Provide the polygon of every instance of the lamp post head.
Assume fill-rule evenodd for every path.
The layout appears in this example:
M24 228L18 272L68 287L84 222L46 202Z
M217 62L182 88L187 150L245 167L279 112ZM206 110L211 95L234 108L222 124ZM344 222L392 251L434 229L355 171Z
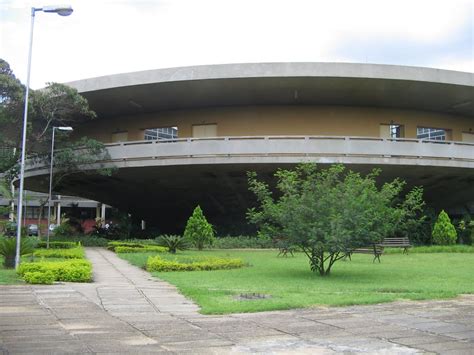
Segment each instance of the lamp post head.
M73 131L73 128L69 126L66 126L62 127L54 127L54 128L59 130L62 131Z
M44 6L42 9L43 12L54 13L56 13L61 16L68 16L72 14L73 10L71 6L69 5L56 5L52 6Z

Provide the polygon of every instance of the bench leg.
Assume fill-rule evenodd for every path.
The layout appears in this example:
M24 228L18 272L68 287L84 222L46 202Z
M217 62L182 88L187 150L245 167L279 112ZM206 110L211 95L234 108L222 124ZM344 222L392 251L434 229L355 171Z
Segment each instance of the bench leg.
M378 263L382 262L380 260L380 255L378 254L376 254L373 260L373 262L374 264L376 259L380 262Z

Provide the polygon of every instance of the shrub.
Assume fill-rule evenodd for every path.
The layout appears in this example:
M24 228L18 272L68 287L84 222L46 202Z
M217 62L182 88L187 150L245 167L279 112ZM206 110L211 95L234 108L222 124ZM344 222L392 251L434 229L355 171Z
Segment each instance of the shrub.
M158 245L162 246L167 247L170 253L175 254L177 250L184 250L188 248L189 244L187 239L181 236L177 235L162 235L156 239Z
M192 242L198 250L202 250L206 246L212 245L214 238L214 233L212 225L207 221L199 204L194 210L192 216L188 219L184 233L184 237Z
M75 236L71 237L54 237L50 238L50 244L52 242L51 241L58 242L58 241L63 242L73 242L80 243L84 246L99 247L103 247L107 246L108 241L107 239L94 236Z
M168 248L161 246L144 245L144 246L137 247L121 246L116 246L115 248L115 252L118 253L133 253L152 252L156 252L160 253L164 252L168 252Z
M16 238L12 238L0 237L0 253L4 258L4 264L3 264L5 268L15 268L16 243ZM34 250L36 242L35 240L27 237L23 237L25 238L21 238L20 249L20 255L24 255L32 253Z
M200 271L207 270L230 269L243 267L244 263L241 259L221 258L213 257L193 259L183 260L166 260L158 256L153 257L148 257L146 268L148 272L159 271Z
M49 248L52 249L70 249L78 247L80 244L79 242L75 242L57 241L50 241L49 244ZM45 248L47 247L47 243L45 241L41 241L37 244L37 248Z
M408 249L410 254L415 253L474 253L474 246L460 245L452 245L446 246L439 245L435 246L419 246ZM385 248L383 253L390 254L397 254L403 252L403 248Z
M91 280L92 276L92 266L90 262L86 260L68 260L66 261L51 261L29 262L20 264L18 272L20 276L24 277L25 274L29 272L34 272L45 273L49 272L53 273L55 281L82 282L87 282Z
M76 259L84 259L85 255L83 247L74 247L76 248L64 249L43 249L35 250L32 254L36 257L53 258Z
M455 244L457 236L457 233L455 228L451 222L449 216L443 209L439 215L437 220L434 226L432 234L434 243L440 245L446 245Z
M53 272L49 271L43 272L36 271L38 272L26 272L23 277L23 278L27 283L34 284L53 284L55 280L55 276Z
M116 241L112 241L107 243L107 249L113 251L115 251L115 248L118 247L125 247L140 248L144 246L145 245L135 242Z
M240 236L232 237L228 236L224 237L215 238L213 246L218 249L237 249L250 248L255 249L276 248L271 238L265 237L258 237Z

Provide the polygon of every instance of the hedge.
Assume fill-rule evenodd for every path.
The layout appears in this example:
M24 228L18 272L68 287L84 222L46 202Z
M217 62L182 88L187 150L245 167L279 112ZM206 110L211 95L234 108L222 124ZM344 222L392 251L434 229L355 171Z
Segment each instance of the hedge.
M451 245L447 246L423 246L415 247L408 249L409 253L474 253L474 246L464 245ZM388 254L395 254L403 252L403 248L384 248L384 252Z
M49 244L49 249L70 249L78 247L80 244L79 242L59 241L50 241ZM38 242L37 248L41 248L43 249L47 247L47 242L43 241L39 241L41 242Z
M168 248L162 246L158 246L146 245L144 246L139 247L121 246L115 246L115 252L118 253L133 253L152 252L157 252L161 253L164 252L168 252Z
M44 272L38 271L34 272L27 272L23 275L23 279L28 283L33 284L53 284L55 280L55 276L53 272L49 271Z
M28 282L27 278L38 278L38 274L26 276L27 273L52 273L54 276L54 281L83 282L89 282L92 278L92 266L90 262L86 260L67 260L65 261L45 261L26 263L20 264L18 272L20 276L21 276Z
M84 259L85 255L83 247L75 247L75 248L65 249L43 249L35 250L33 254L36 257L53 258L76 259Z
M240 259L222 258L214 257L202 258L194 260L188 260L188 262L177 260L179 259L169 260L165 260L158 256L148 258L146 266L147 271L151 272L156 271L199 271L208 270L231 269L243 267L245 263Z

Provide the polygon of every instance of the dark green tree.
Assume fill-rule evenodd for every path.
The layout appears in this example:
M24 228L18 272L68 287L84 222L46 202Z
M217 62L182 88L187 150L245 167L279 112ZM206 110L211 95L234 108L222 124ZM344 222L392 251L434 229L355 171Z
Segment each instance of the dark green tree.
M423 202L419 193L412 191L401 203L399 197L405 183L398 178L378 188L375 179L380 170L375 170L366 176L347 170L341 165L336 165L324 170L317 170L316 164L301 164L293 170L278 170L275 174L278 192L274 195L267 183L258 180L255 172L249 172L249 188L256 195L259 206L248 211L248 220L258 226L260 234L279 240L283 239L300 248L308 257L312 271L317 272L322 276L329 275L333 264L343 258L349 250L381 242L385 236L392 235L398 224L410 219L410 211L416 210Z
M207 220L204 215L202 210L199 205L194 209L192 216L188 219L184 233L184 237L194 244L194 246L201 250L206 246L212 245L214 238L214 234L213 227Z
M437 220L434 226L432 234L434 243L440 245L450 245L456 243L457 236L457 232L448 215L443 209L439 215Z

